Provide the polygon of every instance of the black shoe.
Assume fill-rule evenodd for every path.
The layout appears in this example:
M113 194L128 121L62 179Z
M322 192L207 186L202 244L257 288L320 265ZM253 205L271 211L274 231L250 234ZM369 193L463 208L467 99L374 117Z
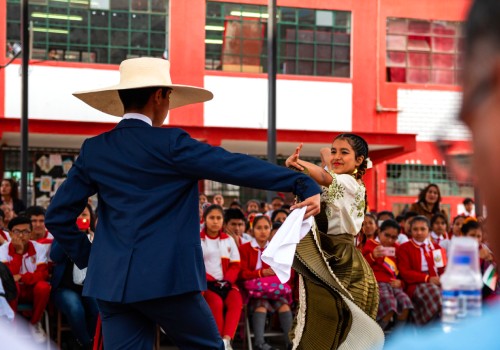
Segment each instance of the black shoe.
M277 350L277 349L266 343L264 343L260 345L256 345L255 344L254 349L259 350Z

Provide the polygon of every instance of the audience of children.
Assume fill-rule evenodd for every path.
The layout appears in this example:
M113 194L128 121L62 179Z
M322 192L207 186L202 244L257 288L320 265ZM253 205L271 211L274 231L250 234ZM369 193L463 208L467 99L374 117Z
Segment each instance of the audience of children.
M252 231L253 235L253 240L240 246L241 264L241 270L240 277L244 281L245 291L249 298L248 302L249 310L252 315L252 321L255 343L254 347L258 350L269 350L274 349L264 340L264 332L266 324L266 317L268 312L273 313L277 311L282 329L284 333L284 341L288 349L289 344L288 333L291 329L293 317L290 305L292 301L292 289L288 284L282 285L273 270L265 263L261 259L261 254L268 244L270 239L271 229L271 221L267 215L258 216L254 219Z
M377 316L377 320L384 331L394 318L399 325L405 324L408 319L410 311L414 308L409 296L403 290L404 284L399 275L398 264L398 248L397 239L400 231L400 227L398 223L392 219L388 219L382 223L379 229L379 235L373 239L369 239L364 246L363 251L363 255L372 268L378 283L379 289L379 307Z
M207 279L208 290L204 292L204 296L213 314L226 349L232 349L231 342L235 334L241 314L243 302L241 294L236 284L240 271L240 255L235 240L222 230L224 213L223 209L220 205L214 204L207 208L203 214L205 225L200 234Z
M431 242L430 235L430 221L424 216L417 216L411 219L410 225L411 239L399 247L398 254L398 265L401 277L404 282L405 291L411 299L414 307L413 318L416 324L423 325L437 319L440 315L441 307L440 276L444 271L446 256L446 252L437 244Z

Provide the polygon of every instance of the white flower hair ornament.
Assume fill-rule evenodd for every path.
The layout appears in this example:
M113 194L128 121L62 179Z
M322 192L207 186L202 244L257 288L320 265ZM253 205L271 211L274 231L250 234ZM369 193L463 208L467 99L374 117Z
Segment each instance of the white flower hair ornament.
M367 169L371 169L373 166L373 164L370 158L368 158L370 157L366 158L367 165L366 167Z

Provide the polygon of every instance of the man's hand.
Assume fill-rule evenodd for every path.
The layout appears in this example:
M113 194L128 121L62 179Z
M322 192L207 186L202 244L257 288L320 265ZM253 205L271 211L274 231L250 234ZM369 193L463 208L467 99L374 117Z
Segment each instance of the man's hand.
M307 198L303 201L292 206L291 210L304 207L307 207L304 219L306 219L311 216L317 215L320 211L320 193L315 195Z

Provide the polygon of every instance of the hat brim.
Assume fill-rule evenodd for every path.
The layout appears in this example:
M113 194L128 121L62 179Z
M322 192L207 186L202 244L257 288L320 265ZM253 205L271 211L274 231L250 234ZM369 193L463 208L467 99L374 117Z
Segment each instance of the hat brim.
M122 117L124 113L124 107L119 97L118 90L122 90L138 88L156 87L158 85L146 86L130 86L116 85L110 87L93 90L77 92L73 93L73 95L92 107L104 113L118 117ZM192 86L172 84L164 87L172 88L172 92L170 95L170 101L169 110L191 104L205 102L211 100L213 97L213 93L205 89Z

